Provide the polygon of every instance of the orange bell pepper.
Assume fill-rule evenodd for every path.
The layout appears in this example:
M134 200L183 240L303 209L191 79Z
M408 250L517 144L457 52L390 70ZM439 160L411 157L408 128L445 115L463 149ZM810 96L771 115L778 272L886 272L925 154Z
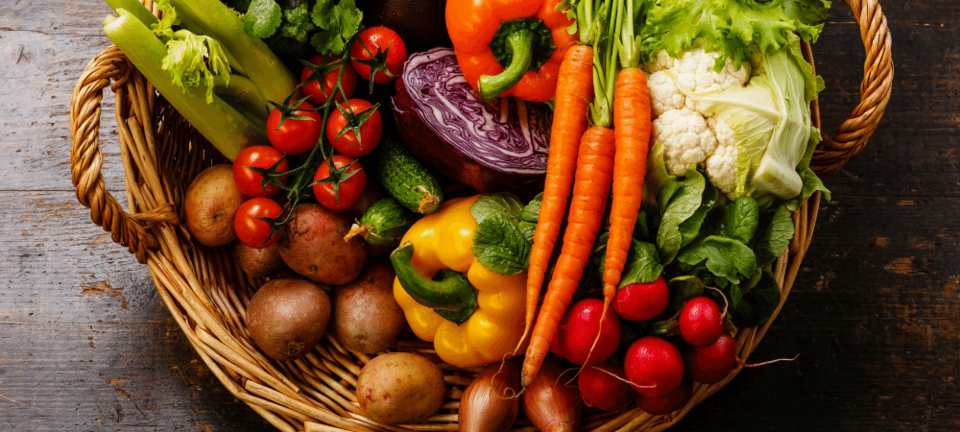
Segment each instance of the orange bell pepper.
M567 47L578 38L567 31L575 22L564 13L556 10L559 0L448 0L446 4L446 19L448 32L453 43L459 65L468 83L486 100L501 96L512 96L526 101L543 102L554 99L559 69Z

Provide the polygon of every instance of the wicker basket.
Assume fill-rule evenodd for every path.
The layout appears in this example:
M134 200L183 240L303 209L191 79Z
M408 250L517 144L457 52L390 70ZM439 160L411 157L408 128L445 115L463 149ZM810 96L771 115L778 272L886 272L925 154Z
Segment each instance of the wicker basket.
M439 413L422 424L397 427L380 425L366 418L358 408L355 387L360 369L371 357L348 351L328 335L312 353L291 363L269 360L254 346L244 325L245 308L259 281L249 279L235 266L229 248L206 248L192 241L181 220L179 203L192 178L210 164L226 162L152 87L128 62L115 46L103 50L90 62L76 86L71 100L72 178L80 202L91 209L92 221L111 233L114 241L128 248L141 263L146 263L164 303L204 362L230 392L282 431L342 431L456 430L460 395L479 370L462 370L442 364L448 389L447 401ZM832 139L826 138L813 157L813 168L822 178L833 174L854 154L861 150L878 124L890 96L893 74L890 33L877 0L845 0L857 17L866 54L860 102ZM669 418L648 415L637 408L620 413L586 412L581 428L600 431L627 430L663 430L673 425L693 407L720 389L740 371L739 367L724 380L714 385L695 385L693 400ZM109 86L116 94L115 108L128 204L126 211L106 189L101 170L103 160L98 141L103 90ZM819 205L819 195L815 195L794 214L796 235L789 248L775 264L775 275L782 288L781 306L786 299L810 243ZM758 344L780 310L779 306L771 319L759 328L743 328L736 337L738 356L745 360ZM400 343L393 349L416 350L433 355L430 344L409 341ZM520 420L514 428L518 430L534 430L528 421ZM813 122L820 126L818 105L813 101ZM804 44L804 56L813 64L810 45ZM152 0L143 0L152 8Z

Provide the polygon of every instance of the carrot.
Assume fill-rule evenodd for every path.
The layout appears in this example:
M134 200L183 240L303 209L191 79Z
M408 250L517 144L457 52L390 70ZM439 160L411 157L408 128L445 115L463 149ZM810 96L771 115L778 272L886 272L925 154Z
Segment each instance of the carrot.
M532 333L521 373L521 384L525 387L535 378L546 355L550 344L555 336L560 322L580 281L601 224L613 177L614 153L614 130L594 125L583 134L580 145L567 226L564 235L563 245Z
M606 247L603 278L604 284L603 290L604 300L601 318L602 322L617 291L632 240L633 232L642 201L642 187L645 176L651 129L651 113L649 92L644 73L638 68L627 68L619 72L614 93L614 126L616 151L613 172L613 198L611 207L609 235ZM599 332L593 346L600 337Z
M593 99L592 65L593 48L587 45L576 45L567 50L559 72L544 190L533 244L530 255L527 286L525 329L516 350L524 344L531 329L546 271L558 236L572 186L580 140L586 130L588 105Z

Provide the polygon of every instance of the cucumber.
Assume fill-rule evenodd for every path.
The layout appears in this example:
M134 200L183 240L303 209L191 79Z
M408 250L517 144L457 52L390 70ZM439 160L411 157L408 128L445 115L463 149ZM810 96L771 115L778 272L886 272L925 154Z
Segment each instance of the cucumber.
M384 198L371 205L362 216L352 227L344 239L348 240L356 235L361 235L367 243L373 246L396 246L409 228L420 216L410 211L393 198Z
M415 159L402 145L393 140L385 139L379 145L378 169L380 182L389 195L396 199L399 203L410 210L424 215L433 213L439 209L443 200L443 194L439 183L420 162Z

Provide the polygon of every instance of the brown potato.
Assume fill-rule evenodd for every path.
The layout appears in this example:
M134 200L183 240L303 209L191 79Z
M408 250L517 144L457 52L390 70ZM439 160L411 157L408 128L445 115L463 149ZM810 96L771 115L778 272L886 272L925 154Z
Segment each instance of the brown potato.
M251 278L258 278L271 275L282 269L285 265L279 253L276 243L264 248L253 248L244 244L239 241L235 241L235 257L240 268Z
M328 294L319 286L309 281L298 279L273 279L262 286L254 295L247 306L246 315L247 327L251 338L264 353L277 360L293 360L303 356L313 349L322 337L328 325L331 313L331 306Z
M373 354L383 351L395 342L406 325L405 315L393 295L393 282L395 273L391 264L383 259L370 259L366 263L359 277L354 281L346 285L338 287L333 291L333 313L331 329L338 340L348 349L369 354Z
M365 242L358 236L344 242L343 236L350 230L351 222L344 214L331 211L318 204L300 204L295 209L291 220L284 228L286 236L278 242L278 250L283 260L291 269L315 282L332 285L342 285L350 282L357 278L368 255Z
M237 210L247 197L240 192L233 179L231 165L225 164L210 166L199 174L188 187L183 204L185 222L190 233L200 243L207 246L223 246L236 238L234 227L234 218Z
M406 352L392 352L378 356L362 368L357 383L357 395L360 409L372 419L385 424L409 424L422 422L439 411L444 400L445 386L442 372L436 364L422 355Z

